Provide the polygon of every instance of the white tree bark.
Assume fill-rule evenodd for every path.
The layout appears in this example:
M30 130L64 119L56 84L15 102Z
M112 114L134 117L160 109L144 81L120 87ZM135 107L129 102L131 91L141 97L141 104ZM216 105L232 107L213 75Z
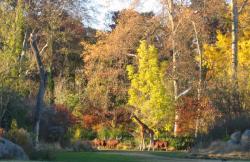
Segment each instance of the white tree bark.
M172 50L173 60L172 61L173 66L172 71L173 75L173 79L174 97L175 101L179 100L178 99L178 91L177 74L176 76L177 70L177 54L175 40L175 25L173 13L174 13L174 4L173 0L167 0L166 3L167 10L168 20L170 26L171 32ZM178 127L179 114L177 110L175 112L175 120L174 129L174 133L175 137L177 135Z
M238 60L238 19L239 15L238 11L237 0L232 0L232 31L232 76L233 88L237 88L237 84L238 84L237 80L238 80L237 76Z
M198 96L198 101L202 100L201 99L202 85L202 76L203 70L202 72L203 57L202 52L200 47L200 43L199 41L197 29L195 23L195 22L192 21L193 26L195 35L196 42L198 54L199 56L199 78L198 93L197 98ZM198 109L197 112L198 115L197 116L195 128L195 137L199 136L198 135L200 122L200 109Z

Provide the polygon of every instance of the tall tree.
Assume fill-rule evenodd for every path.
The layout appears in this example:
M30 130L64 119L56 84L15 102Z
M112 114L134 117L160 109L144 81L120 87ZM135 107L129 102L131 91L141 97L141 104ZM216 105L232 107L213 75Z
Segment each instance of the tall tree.
M34 135L35 137L34 142L35 148L38 148L39 141L39 137L41 114L44 102L44 96L46 88L46 81L47 79L46 74L47 76L46 71L42 62L41 56L39 56L43 53L47 46L47 44L45 45L41 51L40 52L37 46L37 37L36 33L32 32L30 36L30 44L33 52L36 59L37 66L39 73L40 79L40 83L38 92L37 96L35 112L34 121Z
M129 96L128 104L135 107L134 113L144 122L147 126L156 130L163 127L169 127L169 124L172 124L172 98L171 94L164 85L162 72L158 58L158 53L156 48L152 45L148 46L146 41L141 41L140 47L137 49L138 55L138 69L131 65L127 66L128 76L131 81L131 85L129 91L128 90Z
M232 11L231 10L232 18L232 87L232 98L233 104L231 105L235 108L234 109L240 108L240 102L238 88L238 44L239 20L239 15L242 11L247 3L248 1L249 0L244 0L242 5L240 9L238 9L238 0L233 0L231 1Z
M152 16L146 16L142 15L135 11L129 10L125 10L120 12L118 18L116 27L110 33L106 33L98 32L97 35L98 40L94 45L85 41L84 48L85 48L84 55L84 61L85 65L84 70L87 77L87 86L86 91L88 103L92 106L100 110L104 110L104 112L114 114L111 118L108 119L108 123L111 123L112 127L116 127L115 120L115 112L119 109L124 107L127 103L127 92L129 84L126 73L126 66L131 63L133 63L136 58L136 54L135 53L138 45L141 39L146 38L152 31L152 22L156 22Z

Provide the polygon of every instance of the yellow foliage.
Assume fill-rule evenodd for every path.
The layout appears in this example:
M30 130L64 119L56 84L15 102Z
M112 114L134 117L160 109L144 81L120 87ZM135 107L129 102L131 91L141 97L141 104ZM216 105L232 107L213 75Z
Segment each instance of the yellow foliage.
M209 75L214 77L214 78L219 80L222 79L229 79L231 76L232 63L231 34L223 34L219 32L217 32L217 41L214 45L209 44L205 44L204 47L204 63L203 65L209 69ZM250 6L246 5L239 16L239 31L238 54L238 75L240 86L246 88L247 85L250 89L249 82L250 75L249 77L250 63ZM240 6L241 5L243 4L243 0L239 0L238 2Z

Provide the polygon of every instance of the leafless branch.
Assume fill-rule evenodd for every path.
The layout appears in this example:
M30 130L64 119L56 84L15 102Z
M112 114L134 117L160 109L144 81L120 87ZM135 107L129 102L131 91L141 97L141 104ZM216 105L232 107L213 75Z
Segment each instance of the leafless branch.
M130 53L128 53L127 56L136 57L137 57L137 55Z
M238 12L240 15L241 13L247 4L248 0L244 0L244 1Z
M48 43L46 43L40 52L40 55L42 55L45 51L48 46Z
M186 95L192 88L193 87L189 87L189 88L181 93L177 96L177 99L181 97L182 96Z

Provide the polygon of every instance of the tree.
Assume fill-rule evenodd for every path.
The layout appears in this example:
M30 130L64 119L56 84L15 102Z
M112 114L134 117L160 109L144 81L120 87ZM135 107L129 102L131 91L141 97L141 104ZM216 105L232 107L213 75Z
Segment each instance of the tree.
M19 69L19 59L21 55L23 38L24 36L24 22L25 24L24 11L25 11L24 4L22 0L17 1L17 3L13 4L11 2L5 1L0 2L0 7L1 5L0 12L0 25L1 23L0 32L0 44L2 44L2 46L0 52L1 53L0 57L2 62L0 66L0 74L8 75L9 77L10 78L15 77L18 81L19 79L20 81L18 67ZM11 83L13 83L12 80Z
M173 82L173 91L175 103L177 104L179 98L185 95L190 92L192 85L192 81L196 73L194 69L196 65L192 62L193 56L193 52L189 42L193 39L193 30L190 30L189 25L193 25L191 20L198 17L186 6L184 2L180 2L180 4L172 0L166 0L162 2L165 8L166 12L163 18L165 18L166 24L166 32L170 33L167 39L165 39L165 43L167 46L169 53L169 58L172 59L171 68L171 72L167 72ZM179 122L180 116L176 108L175 115L174 133L177 137L178 133Z
M208 82L209 90L216 89L216 87L225 87L219 89L223 90L227 89L231 97L236 90L231 88L234 87L234 83L231 81L233 72L231 60L232 59L231 43L230 33L223 34L219 32L217 36L217 42L212 45L206 44L204 47L204 66L208 68L207 78ZM222 103L217 106L221 108L227 103L228 107L227 105L223 111L226 115L230 114L233 116L239 114L240 111L239 106L244 105L243 109L247 108L248 103L246 99L245 100L249 86L249 76L248 72L250 63L248 58L249 44L249 29L246 28L239 33L241 37L238 42L238 46L240 50L238 52L238 70L237 74L239 77L237 82L238 86L237 90L242 100L240 105L235 105L235 101L231 99L233 98L227 99L226 103L222 104ZM241 21L242 25L248 22ZM242 21L246 15L244 15ZM214 98L213 101L217 101Z
M244 8L248 1L249 0L244 0L241 8L240 9L239 11L238 6L238 0L233 0L231 1L232 11L231 10L232 18L232 87L233 85L232 90L232 108L233 106L235 110L237 106L239 110L240 105L238 87L238 49L238 36L239 14Z
M127 103L127 91L129 86L129 82L127 78L126 71L126 66L131 63L135 63L136 56L135 52L139 44L140 39L152 37L148 35L152 32L152 24L156 24L154 18L151 16L144 16L135 11L129 10L124 10L119 13L116 26L113 31L106 33L101 32L97 32L97 42L95 43L84 41L84 48L85 50L83 54L84 58L84 71L87 79L86 96L86 100L89 105L85 105L87 109L95 107L97 111L99 110L106 120L106 124L109 123L108 125L112 127L117 127L116 116L116 111L119 111L119 109L123 109ZM106 118L105 113L109 114Z
M80 6L78 5L79 1L71 1L61 0L57 1L41 1L40 3L32 2L27 18L29 27L37 29L39 31L40 39L37 46L42 46L43 44L48 43L48 50L44 54L43 59L46 63L46 69L48 69L48 93L46 94L46 98L51 105L57 102L66 103L65 98L75 92L73 91L78 91L76 83L76 78L81 68L82 68L83 62L81 59L82 47L80 43L84 37L84 28L82 22L82 18L86 18L81 13L85 11L84 9L76 15L75 12L77 12ZM29 70L28 68L26 72L30 75L35 75L35 63L31 56L27 59L30 63ZM62 94L61 84L67 85L67 90L64 90Z
M36 36L34 32L30 34L30 43L31 47L36 59L37 65L38 71L39 69L40 82L39 89L38 91L36 104L34 120L34 135L35 137L34 142L35 148L37 148L39 143L39 138L40 124L41 114L44 102L45 101L43 101L46 88L46 84L47 76L46 71L42 62L41 57L40 55L42 54L47 46L47 44L45 45L41 51L40 52L37 46L37 34Z
M163 127L169 127L169 124L172 124L172 98L171 94L164 85L163 80L163 76L158 58L158 53L156 48L152 45L148 46L146 41L141 41L140 47L137 49L138 55L138 68L133 67L135 66L129 65L127 66L128 76L131 81L131 84L128 92L129 96L128 104L135 107L134 114L140 118L142 122L144 122L147 126L156 130Z

